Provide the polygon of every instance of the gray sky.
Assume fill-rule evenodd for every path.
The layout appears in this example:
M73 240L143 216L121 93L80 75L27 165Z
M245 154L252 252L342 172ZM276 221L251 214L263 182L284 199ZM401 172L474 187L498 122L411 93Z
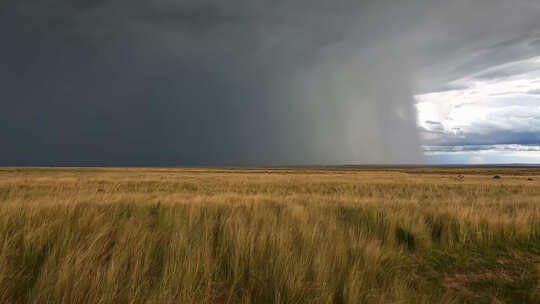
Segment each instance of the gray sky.
M0 13L0 25L3 29L0 57L0 136L2 140L0 165L62 164L179 165L257 165L403 163L478 161L481 151L519 151L529 156L539 152L531 147L540 146L540 60L540 2L531 0L405 1L302 0L290 1L250 0L221 1L215 0L7 0Z

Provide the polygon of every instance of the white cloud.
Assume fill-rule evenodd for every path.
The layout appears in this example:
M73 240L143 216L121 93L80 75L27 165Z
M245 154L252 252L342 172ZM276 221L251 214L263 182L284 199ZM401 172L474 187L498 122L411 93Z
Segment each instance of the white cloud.
M462 144L530 144L539 140L540 128L540 95L535 92L540 92L540 56L528 59L509 63L489 68L452 82L446 86L454 89L416 95L419 127L425 131L423 137L425 144L455 144L458 140Z
M482 156L478 155L472 155L469 159L469 164L481 164L485 163L485 159Z

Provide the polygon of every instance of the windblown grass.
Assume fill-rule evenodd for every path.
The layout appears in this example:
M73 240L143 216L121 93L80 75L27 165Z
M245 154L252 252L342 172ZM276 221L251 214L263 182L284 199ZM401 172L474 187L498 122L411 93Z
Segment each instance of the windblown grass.
M531 169L394 169L390 170L328 169L30 169L0 168L0 303L540 303L540 174ZM501 180L492 180L494 173L502 176Z

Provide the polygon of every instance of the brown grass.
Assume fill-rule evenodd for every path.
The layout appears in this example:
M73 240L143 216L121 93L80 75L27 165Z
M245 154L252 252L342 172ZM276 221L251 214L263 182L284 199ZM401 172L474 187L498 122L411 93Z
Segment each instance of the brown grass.
M534 169L352 168L200 169L0 168L0 303L463 303L540 303L540 172ZM492 175L501 175L501 180L493 180Z

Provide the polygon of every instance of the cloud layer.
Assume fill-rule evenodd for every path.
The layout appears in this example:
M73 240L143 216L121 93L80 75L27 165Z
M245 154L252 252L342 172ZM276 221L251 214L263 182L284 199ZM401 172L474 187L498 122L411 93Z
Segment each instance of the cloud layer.
M426 1L306 1L131 0L23 1L8 0L0 16L0 26L5 29L5 43L0 50L0 77L1 89L0 135L5 144L0 153L1 164L27 164L60 163L215 165L270 164L403 163L422 163L422 142L418 131L414 94L439 91L446 86L469 86L455 81L473 75L479 79L508 77L489 67L529 58L540 49L538 19L540 8L536 1ZM517 130L502 128L504 132L525 132L525 128ZM479 133L483 126L476 126L469 134ZM429 132L448 131L434 126ZM533 96L536 87L526 94Z
M540 88L540 57L534 57L527 59L498 65L457 80L453 82L454 88L448 90L418 95L419 122L424 140L426 145L450 147L446 152L463 151L460 146L474 146L476 150L490 150L492 145L509 145L522 151L530 151L529 146L534 145L540 145L540 96L536 93Z

